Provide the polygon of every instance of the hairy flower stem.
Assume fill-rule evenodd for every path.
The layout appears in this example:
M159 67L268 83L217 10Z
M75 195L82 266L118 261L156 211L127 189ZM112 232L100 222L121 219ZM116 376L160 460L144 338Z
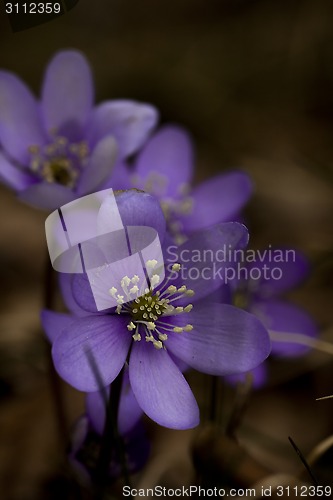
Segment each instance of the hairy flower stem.
M65 446L67 445L68 433L68 427L61 386L61 382L55 370L51 354L49 343L45 342L46 356L48 375L55 411L55 416L57 424L59 437ZM55 274L51 265L48 253L47 252L45 263L44 278L43 301L43 307L46 309L53 309L55 300L55 291L56 287L55 278Z
M130 485L126 458L123 440L118 429L118 415L124 371L124 366L117 378L114 381L111 386L109 401L106 406L106 417L103 431L102 442L96 470L95 480L96 490L96 499L99 500L106 498L106 492L109 476L109 471L113 448L115 451L116 456L120 461L124 480L124 484L128 486Z

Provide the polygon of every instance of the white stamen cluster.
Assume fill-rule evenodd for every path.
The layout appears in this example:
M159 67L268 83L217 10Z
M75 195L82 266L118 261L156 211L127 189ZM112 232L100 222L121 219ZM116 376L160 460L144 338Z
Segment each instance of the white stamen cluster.
M54 133L54 141L43 147L36 145L29 146L28 150L31 156L30 163L30 169L36 174L49 183L55 182L70 187L74 187L77 181L81 169L86 162L89 152L88 144L84 141L77 143L70 143L66 137L58 136Z
M160 278L158 274L153 270L157 265L157 260L151 260L146 262L146 269L152 269L152 275L149 272L150 287L145 289L139 288L140 277L135 275L131 278L125 276L120 280L121 289L120 293L114 286L109 289L109 293L117 302L116 311L119 314L130 314L131 320L127 326L128 331L133 332L132 337L135 341L141 341L141 335L138 328L142 328L145 333L145 338L146 342L151 342L156 349L160 349L164 347L164 343L168 338L167 332L172 332L176 333L189 332L193 329L193 325L189 324L182 327L163 321L165 317L188 313L192 310L193 305L189 304L185 306L174 306L172 303L184 297L190 297L194 295L194 291L189 289L184 285L178 288L173 285L168 285L168 279L162 289L154 292L154 289L159 282ZM172 271L179 271L181 265L176 263L172 267Z

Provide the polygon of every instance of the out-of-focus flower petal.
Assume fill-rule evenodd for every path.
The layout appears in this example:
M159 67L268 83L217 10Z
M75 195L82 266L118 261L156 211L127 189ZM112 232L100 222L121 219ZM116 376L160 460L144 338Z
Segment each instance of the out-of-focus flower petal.
M263 250L259 259L259 251L257 260L248 264L249 274L252 268L256 268L260 270L260 274L261 278L258 282L257 291L255 285L253 288L257 296L261 298L270 298L284 293L294 288L303 282L305 278L309 275L310 267L308 259L300 252L292 249L284 249L270 248L272 249ZM266 265L266 280L264 270ZM274 267L278 269L273 271Z
M52 354L55 367L60 376L75 388L85 392L92 392L100 389L100 385L93 366L95 362L104 387L109 385L119 373L125 362L132 338L129 334L126 327L128 320L119 316L90 316L83 318L77 319L57 337L53 345ZM93 363L88 353L93 357Z
M98 142L91 155L88 163L81 174L77 188L77 195L80 196L95 191L102 186L111 174L117 155L117 144L113 136L106 136Z
M40 182L29 187L20 193L19 194L19 199L37 208L40 208L48 210L54 210L67 203L75 199L75 195L73 191L67 187L58 184L52 183Z
M221 304L200 305L196 304L191 312L177 317L177 324L182 326L188 323L193 325L193 330L189 332L175 333L170 334L167 343L167 348L175 355L192 367L202 372L214 375L224 375L249 371L257 366L265 360L270 353L270 341L267 331L261 322L253 315L242 310L229 305Z
M25 171L23 171L16 167L11 163L0 153L0 180L8 186L18 191L21 191L25 189L35 182L34 178Z
M124 435L130 431L136 424L142 415L143 411L137 402L129 383L128 369L124 374L119 407L118 414L118 428L120 433ZM104 429L105 421L105 402L102 393L100 391L96 392L88 393L86 397L86 411L90 421L94 429L97 433L102 434ZM108 397L110 393L110 389L109 388L107 392Z
M135 169L135 173L138 177L138 187L145 190L146 183L151 180L153 188L151 192L157 196L164 197L178 197L181 193L181 188L190 183L193 173L193 146L189 134L181 127L169 125L161 128L147 143L139 154ZM155 174L156 182L152 179ZM164 181L162 184L158 181ZM216 199L215 201L215 210L216 208Z
M228 223L222 223L215 226L193 234L187 241L177 249L175 245L165 251L166 258L169 260L168 265L169 270L172 262L177 262L182 265L177 277L173 274L174 278L172 284L179 287L185 284L188 289L194 290L195 294L192 300L196 301L205 297L217 290L222 284L226 282L226 271L229 267L234 265L233 261L234 257L233 250L239 248L244 248L248 241L248 232L246 227L241 224L232 222Z
M190 388L183 375L164 349L158 350L143 342L138 342L134 344L131 354L129 365L130 382L134 393L139 404L145 413L152 419L160 425L175 429L185 429L192 428L198 425L199 421L199 410L196 401Z
M230 384L235 385L239 383L245 383L248 373L252 378L252 384L253 388L258 389L264 386L267 381L268 377L267 363L264 362L247 373L235 374L226 376L225 378Z
M278 300L267 300L263 301L257 301L253 304L252 309L255 313L262 321L268 330L275 333L275 337L281 334L281 342L272 340L272 354L285 357L292 356L302 355L308 351L309 347L297 343L297 339L295 335L295 343L291 342L283 342L283 335L287 334L291 340L293 334L299 334L306 335L312 338L316 337L318 333L316 325L310 314L296 305L286 301Z
M24 83L12 73L4 71L0 71L0 142L5 151L14 159L23 164L27 164L29 160L29 156L28 147L34 145L43 145L45 142L45 138L40 120L36 99Z
M247 174L237 171L231 171L231 172L214 177L204 182L194 189L191 195L193 202L193 210L187 215L181 217L185 231L188 232L204 228L220 222L225 222L234 220L233 218L237 216L249 199L252 193L252 183L250 178Z
M83 55L76 51L69 50L60 52L56 54L49 64L46 71L42 92L42 108L45 127L48 132L56 130L59 135L64 135L73 140L80 138L83 129L86 125L92 109L94 94L94 90L92 76L90 67L87 61Z
M95 110L90 121L87 136L90 144L94 146L103 136L112 134L116 139L119 149L119 158L122 159L134 153L143 145L151 131L155 126L158 120L158 114L157 109L150 105L129 100L115 100L106 102L100 104Z
M61 334L64 329L70 325L73 321L73 317L69 314L60 313L49 310L43 310L41 313L41 321L45 332L47 337L51 344L53 344L57 337Z
M111 175L108 179L103 185L103 189L111 188L115 190L123 190L128 189L131 184L131 179L130 181L131 174L128 165L123 161L117 161L114 167Z

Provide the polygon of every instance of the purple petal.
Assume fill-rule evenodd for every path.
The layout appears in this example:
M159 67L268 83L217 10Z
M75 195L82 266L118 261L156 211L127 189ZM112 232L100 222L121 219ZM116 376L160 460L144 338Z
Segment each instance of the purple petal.
M43 310L41 313L41 322L47 337L52 345L56 339L63 331L66 328L73 322L73 316L69 314L58 313L53 311L47 310Z
M29 173L21 170L15 166L10 162L0 153L0 178L2 182L13 189L17 191L21 191L25 189L35 182L33 175L29 175Z
M257 257L255 262L250 262L248 268L250 275L254 273L253 269L256 268L255 272L257 277L258 273L261 278L256 280L252 279L252 287L256 295L261 298L273 297L286 292L298 286L309 275L310 267L309 262L305 256L300 252L292 249L285 249L269 248L256 253Z
M88 278L86 274L74 274L71 283L71 289L74 302L82 310L87 311L91 313L96 313L98 312L95 301Z
M49 210L54 210L67 203L75 199L73 191L68 188L58 184L40 182L29 187L19 194L19 199L24 202L37 208Z
M119 150L119 158L123 159L137 151L143 145L151 131L156 125L158 118L158 112L153 106L128 100L115 100L102 103L94 110L87 135L89 142L93 145L106 135L112 134L116 139Z
M129 432L136 424L142 415L143 411L137 402L130 385L128 371L125 371L122 387L118 416L118 426L119 432L123 435ZM102 393L99 391L97 392L88 393L86 397L86 411L94 430L98 433L102 435L105 423L105 402ZM110 388L106 393L110 394Z
M269 331L273 331L276 335L281 334L281 339L283 339L283 334L287 334L292 341L292 334L299 334L306 335L313 338L319 334L315 323L312 317L307 312L296 305L286 301L274 300L262 300L254 303L251 311L258 316ZM309 347L299 344L295 338L295 343L289 342L283 342L272 341L272 354L279 356L296 356L304 354L309 351Z
M126 327L128 319L121 317L108 315L106 316L91 316L74 320L72 324L64 330L60 336L56 338L52 350L52 354L55 367L60 376L71 385L77 389L86 392L91 392L100 389L99 381L94 370L89 354L93 357L97 367L104 387L109 385L119 373L125 362L132 338Z
M132 184L131 179L131 173L128 166L125 162L119 160L114 167L110 176L107 180L103 185L103 189L111 188L115 190L121 190L128 189Z
M248 201L252 193L253 189L251 179L247 174L237 171L233 171L212 178L201 184L193 190L191 196L193 200L193 208L190 214L181 217L185 232L194 231L221 222L233 221Z
M246 372L254 368L264 361L270 352L270 342L268 334L261 322L253 315L245 311L229 305L221 304L199 305L195 304L193 310L187 314L181 314L176 320L178 325L193 324L192 332L171 333L165 345L169 350L190 366L202 372L214 375L222 375Z
M90 67L84 56L80 52L70 50L57 53L48 66L45 75L42 93L42 107L46 130L49 132L55 129L58 134L62 134L73 140L80 138L83 128L86 124L92 110L94 94L92 76Z
M135 172L138 177L138 187L147 191L146 184L156 173L156 183L152 182L151 192L159 197L178 197L181 193L181 189L190 183L192 178L194 160L193 145L190 137L186 130L176 126L169 125L160 129L147 144L139 155L136 165ZM158 182L159 180L164 182Z
M61 292L62 297L66 306L70 312L74 313L76 316L83 317L91 314L92 311L84 309L78 304L73 295L72 283L76 275L68 273L58 273L59 281L58 281ZM88 281L85 285L90 288Z
M122 192L116 195L117 204L121 217L124 226L146 226L154 228L158 233L161 240L164 238L166 222L158 200L152 196L146 193L138 192L135 190L130 190L128 191Z
M10 72L0 71L0 142L7 153L13 158L23 164L27 164L29 159L28 147L34 145L42 145L46 142L39 116L37 104L35 98L23 82Z
M229 268L234 266L234 255L233 250L239 248L244 248L248 241L248 232L245 226L238 223L222 223L194 234L182 245L178 248L174 245L166 249L165 254L171 276L170 283L178 287L184 284L190 289L194 290L195 294L192 301L196 301L216 291L223 283L228 281ZM176 262L181 263L181 270L177 273L171 271L172 264Z
M77 194L80 196L97 190L108 178L111 174L117 155L117 145L113 136L106 136L98 142L91 155L88 163L81 174L77 189Z
M267 365L266 361L249 372L245 373L231 375L224 377L226 381L232 385L235 385L239 383L245 383L247 374L249 373L252 378L252 384L254 389L259 389L265 385L268 379L268 374Z
M139 404L143 410L149 417L160 425L175 429L185 429L192 428L198 425L199 421L199 410L192 392L188 384L178 368L170 358L167 352L164 349L158 350L142 341L134 344L131 355L129 365L129 370L130 382L134 393Z

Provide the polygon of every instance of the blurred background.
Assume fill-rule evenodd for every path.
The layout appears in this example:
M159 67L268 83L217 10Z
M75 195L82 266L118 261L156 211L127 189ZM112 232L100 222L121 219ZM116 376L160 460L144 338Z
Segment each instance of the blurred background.
M0 67L17 73L38 95L45 65L58 49L75 48L83 51L91 63L95 77L96 101L113 98L130 98L153 103L161 112L161 122L179 123L190 130L196 145L196 182L233 167L241 168L253 177L256 192L246 211L252 247L285 244L302 250L313 263L312 277L290 296L314 316L325 340L333 342L332 292L333 280L333 30L333 3L329 0L142 0L81 0L74 9L52 22L13 35L2 4L0 11ZM46 250L44 231L45 214L20 204L13 193L1 186L0 191L0 398L0 494L4 500L34 500L45 498L65 498L64 449L57 436L53 403L49 390L39 316L43 293L43 272ZM333 394L332 355L312 352L297 361L274 361L271 367L272 379L265 388L251 395L237 432L238 441L255 461L259 469L251 478L242 478L241 472L226 468L231 484L249 485L271 474L302 474L302 464L288 441L290 435L306 456L333 432L333 400L315 401L318 397ZM142 484L182 484L193 481L194 473L189 447L196 442L198 430L185 432L162 430L150 425L149 429L156 441L151 460L142 479ZM221 384L221 432L231 416L238 392ZM66 387L68 421L72 422L82 409L82 396ZM328 452L313 466L323 485L333 464ZM199 401L203 382L194 380Z

